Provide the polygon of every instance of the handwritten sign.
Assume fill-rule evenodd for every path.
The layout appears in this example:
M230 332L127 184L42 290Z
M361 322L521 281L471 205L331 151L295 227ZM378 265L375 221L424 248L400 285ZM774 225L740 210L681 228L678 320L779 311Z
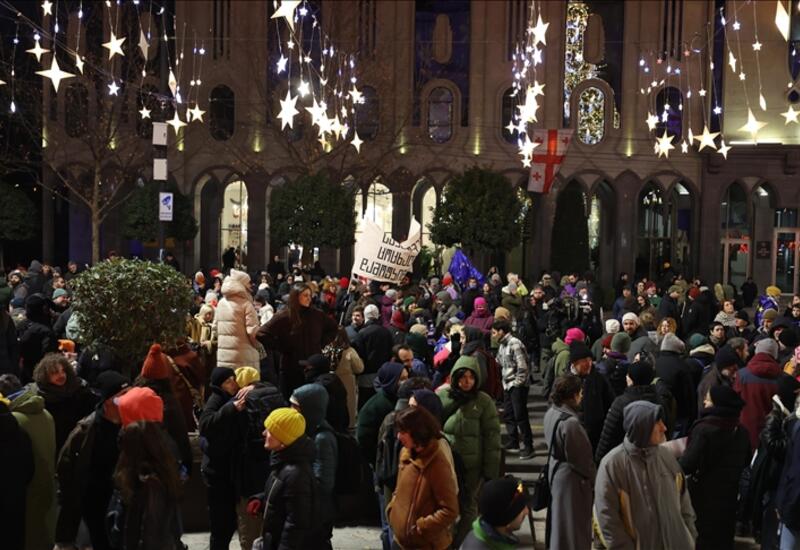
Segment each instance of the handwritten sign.
M372 280L393 283L399 283L407 272L411 271L413 262L419 252L420 244L419 240L421 225L413 218L409 230L409 237L401 243L384 234L383 229L369 219L363 219L362 224L363 230L355 246L355 259L352 270L353 274Z

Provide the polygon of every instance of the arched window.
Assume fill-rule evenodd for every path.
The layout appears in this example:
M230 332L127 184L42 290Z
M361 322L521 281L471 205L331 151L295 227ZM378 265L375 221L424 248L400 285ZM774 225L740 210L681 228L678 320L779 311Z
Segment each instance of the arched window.
M428 132L430 139L437 143L445 143L451 139L453 131L453 94L448 88L442 87L438 87L433 89L429 95L428 102Z
M228 87L224 85L216 86L211 92L210 97L210 129L212 137L217 140L222 141L229 139L233 136L235 125L235 101L234 92Z
M676 88L672 87L668 87L661 90L656 97L656 116L660 119L656 126L657 130L657 135L662 136L665 128L669 136L681 138L682 134L682 120L683 98L681 92Z
M434 211L437 205L437 195L436 190L432 185L424 194L422 197L420 217L421 231L421 246L434 246L430 238L431 236L430 230L427 226L433 221Z
M355 107L355 114L356 130L360 139L367 141L373 140L377 136L379 129L379 99L375 88L368 86L364 86L361 90L362 96L361 100Z
M366 198L366 208L363 214L364 217L372 221L382 228L385 234L391 236L392 230L392 215L393 211L392 194L388 187L387 187L378 179L369 186ZM357 232L362 231L361 226L361 216L359 215L357 221ZM356 202L356 209L358 206L359 200L357 195Z
M733 183L727 190L720 205L720 212L721 226L723 237L732 238L737 238L749 236L749 220L748 213L747 196L743 187L737 183Z
M88 118L89 100L87 87L81 83L73 83L68 86L65 95L65 130L68 136L75 138L83 136L86 132L88 128Z
M512 122L514 113L517 103L517 95L515 92L514 88L508 88L502 96L501 117L502 134L504 139L509 143L515 144L517 140L517 136L516 132L509 131L508 127Z
M231 247L242 251L240 258L247 252L248 216L248 195L245 183L240 180L229 183L225 188L220 223L220 236L221 254Z
M751 265L750 244L750 227L749 210L746 191L740 184L734 183L727 188L720 205L722 260L722 272L723 282L732 284L738 288L750 274Z
M605 95L598 87L588 87L581 92L578 101L578 114L577 129L578 139L583 143L589 145L594 145L598 143L603 139L605 131Z

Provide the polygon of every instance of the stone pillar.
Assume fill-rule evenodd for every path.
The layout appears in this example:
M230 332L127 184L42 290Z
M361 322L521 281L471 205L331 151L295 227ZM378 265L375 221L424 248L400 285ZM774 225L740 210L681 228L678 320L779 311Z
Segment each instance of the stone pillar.
M614 185L616 193L616 205L615 228L616 235L615 252L616 260L614 273L612 275L612 281L616 279L618 273L624 271L632 274L635 266L635 259L636 219L638 204L638 195L641 185L639 177L631 171L624 171L616 180Z
M248 198L247 245L248 258L246 264L250 271L265 268L268 262L265 257L267 216L266 199L268 180L263 174L249 174L244 179L247 189Z

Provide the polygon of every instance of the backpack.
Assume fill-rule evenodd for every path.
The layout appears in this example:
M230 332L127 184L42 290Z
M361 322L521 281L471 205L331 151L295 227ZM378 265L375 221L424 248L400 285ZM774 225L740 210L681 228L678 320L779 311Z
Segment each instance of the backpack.
M245 432L245 445L247 452L256 457L264 454L263 443L264 422L269 414L275 409L287 406L282 394L273 384L262 383L249 392L245 400L246 425Z
M477 352L481 354L485 359L486 363L487 378L482 385L481 390L488 394L494 400L500 399L503 395L502 375L500 367L493 354L486 350L478 348Z
M388 425L383 436L378 442L376 453L376 462L375 473L378 484L388 487L393 491L396 486L397 478L399 467L399 457L401 445L396 436L395 426L393 420L395 412L391 413L392 421Z
M469 505L469 495L466 480L466 468L463 459L456 449L452 446L447 438L443 438L449 445L453 459L453 463L456 476L458 491L459 510L465 510Z
M657 394L661 400L664 410L667 428L670 432L674 429L677 418L677 402L668 385L661 378L657 377L653 379L652 384L655 388Z
M329 430L335 435L338 449L336 475L334 490L334 495L351 495L356 494L360 491L363 478L364 464L360 448L354 436L333 430Z

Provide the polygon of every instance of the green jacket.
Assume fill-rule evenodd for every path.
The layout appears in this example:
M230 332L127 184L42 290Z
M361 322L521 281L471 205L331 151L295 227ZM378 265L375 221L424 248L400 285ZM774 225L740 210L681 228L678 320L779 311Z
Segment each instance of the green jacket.
M551 347L554 359L554 377L557 378L567 373L570 367L569 352L569 347L561 338L557 338Z
M382 390L378 390L362 407L358 412L356 436L357 441L364 457L374 469L375 466L377 446L378 442L378 432L385 417L395 409L396 397L390 396Z
M476 482L482 479L496 479L499 475L501 453L500 438L500 423L495 404L488 394L478 390L475 398L459 405L450 395L449 387L439 389L437 393L443 405L443 430L452 447L458 452L464 463L467 483ZM452 369L451 378L460 370L467 369L472 371L476 380L476 386L480 385L480 371L476 358L462 355Z
M31 440L34 460L34 476L27 490L26 507L25 550L39 550L43 548L52 548L54 544L56 503L55 468L55 428L53 418L45 408L45 399L27 388L11 402L10 408L19 425L27 434Z
M518 539L513 536L507 537L499 534L490 527L485 527L482 523L480 518L476 518L472 524L472 530L461 545L460 550L512 550L518 547Z

